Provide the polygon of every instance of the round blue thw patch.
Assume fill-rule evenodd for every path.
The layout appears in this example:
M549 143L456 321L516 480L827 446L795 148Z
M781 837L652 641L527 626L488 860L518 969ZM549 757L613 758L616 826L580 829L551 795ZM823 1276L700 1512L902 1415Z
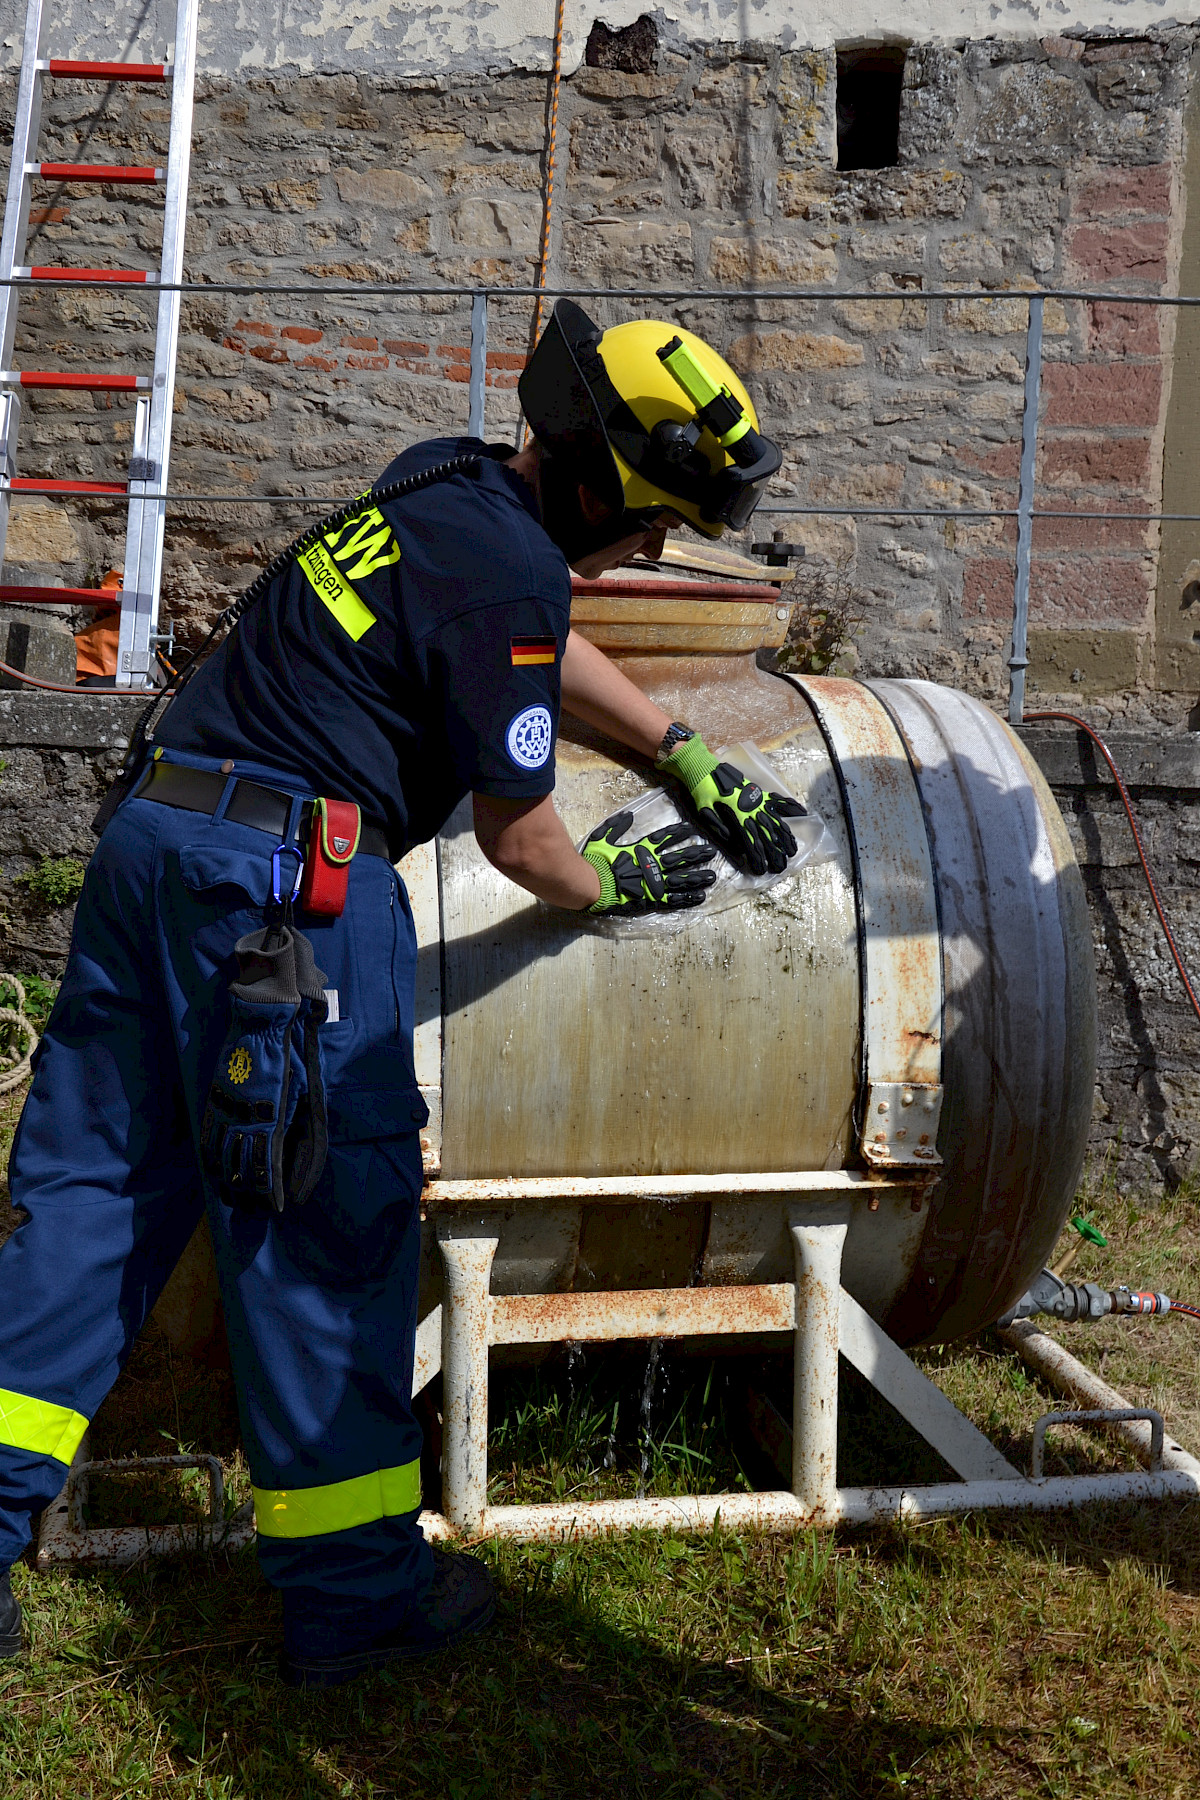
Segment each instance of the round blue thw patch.
M511 760L522 770L534 770L542 767L550 756L553 740L553 730L550 712L545 706L536 705L524 709L511 720L506 730L506 747Z

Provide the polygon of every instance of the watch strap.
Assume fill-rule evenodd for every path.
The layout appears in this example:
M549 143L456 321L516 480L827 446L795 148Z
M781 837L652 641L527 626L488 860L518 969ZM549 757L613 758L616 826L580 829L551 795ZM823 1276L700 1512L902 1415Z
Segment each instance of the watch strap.
M662 740L656 755L656 766L661 767L665 762L681 745L695 736L693 729L678 721L674 721L669 726Z

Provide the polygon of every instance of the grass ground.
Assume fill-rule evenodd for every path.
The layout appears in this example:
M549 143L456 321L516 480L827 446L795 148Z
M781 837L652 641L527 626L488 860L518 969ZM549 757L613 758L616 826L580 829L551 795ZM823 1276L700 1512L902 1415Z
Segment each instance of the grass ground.
M0 1792L14 1800L110 1795L299 1800L419 1795L461 1800L727 1799L886 1796L1184 1796L1200 1781L1200 1504L1093 1509L1061 1519L997 1515L831 1536L674 1538L645 1535L564 1549L483 1546L502 1595L496 1628L455 1655L313 1699L280 1688L274 1675L279 1613L249 1554L95 1574L14 1572L32 1640L31 1659L0 1671ZM651 1383L645 1352L570 1356L496 1381L490 1457L496 1498L774 1484L744 1425L747 1385L769 1390L787 1378L769 1363L663 1356ZM95 1455L195 1447L221 1453L237 1500L245 1488L229 1381L175 1360L162 1339L147 1339L95 1423ZM1084 1197L1110 1246L1081 1249L1071 1273L1200 1297L1200 1207L1191 1191L1143 1208L1095 1180ZM1173 1319L1052 1328L1126 1395L1160 1404L1183 1443L1200 1448L1200 1327ZM937 1381L1016 1458L1027 1457L1030 1426L1053 1398L993 1340L924 1356ZM841 1479L937 1477L936 1461L860 1383L845 1382ZM173 1491L95 1493L106 1523L133 1513L184 1516L199 1506L198 1483L184 1476ZM1113 1446L1064 1435L1053 1468L1113 1466Z

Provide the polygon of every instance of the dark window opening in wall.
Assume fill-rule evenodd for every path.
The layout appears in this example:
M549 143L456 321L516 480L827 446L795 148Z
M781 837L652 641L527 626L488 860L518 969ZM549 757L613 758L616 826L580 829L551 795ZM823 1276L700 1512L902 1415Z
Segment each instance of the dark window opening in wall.
M836 114L839 170L883 168L897 165L900 109L905 53L903 46L879 46L837 52Z
M654 71L658 46L658 28L653 18L643 14L631 25L622 29L612 29L599 19L594 22L585 46L585 62L586 66L631 73L650 73Z

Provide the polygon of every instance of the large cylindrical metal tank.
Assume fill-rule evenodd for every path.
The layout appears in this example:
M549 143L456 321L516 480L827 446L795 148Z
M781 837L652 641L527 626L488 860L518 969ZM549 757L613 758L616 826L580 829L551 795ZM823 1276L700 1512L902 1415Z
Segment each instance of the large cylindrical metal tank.
M758 668L756 649L783 638L789 613L772 589L623 575L576 585L572 620L672 717L693 722L713 748L752 740L833 835L837 854L714 916L698 912L677 935L619 937L537 902L486 864L471 833L469 802L403 866L418 926L417 1075L432 1109L426 1160L438 1178L563 1177L562 1203L513 1206L502 1225L492 1281L495 1293L759 1283L793 1279L786 1203L754 1192L754 1174L870 1166L924 1177L924 1195L882 1188L877 1209L854 1208L843 1261L845 1286L900 1343L953 1338L987 1325L1020 1295L1060 1232L1080 1173L1094 1089L1095 1012L1091 933L1082 884L1055 800L1019 740L990 708L963 694L922 681L791 680ZM655 784L654 772L608 740L563 719L554 803L575 838ZM571 1201L572 1177L737 1174L738 1198L682 1205ZM196 1254L159 1309L173 1336L186 1341L208 1283ZM441 1269L429 1219L421 1316L441 1299Z
M1081 881L1057 806L1022 744L992 710L963 694L924 682L793 681L758 668L755 648L783 632L786 616L770 590L709 587L625 576L577 586L572 620L670 714L697 724L714 747L752 739L836 838L837 855L716 916L696 915L678 935L616 938L535 901L494 872L479 854L464 806L437 844L437 939L421 990L422 1068L441 1114L440 1169L443 1178L753 1173L872 1164L909 1169L922 1156L934 1185L919 1212L905 1194L856 1211L845 1253L845 1285L902 1342L958 1336L987 1324L1018 1296L1058 1236L1082 1163L1094 1083L1094 988L1090 926ZM789 1280L790 1252L781 1202L748 1198L701 1207L597 1205L515 1213L495 1263L495 1291ZM608 741L565 719L558 749L556 806L575 838L655 783L652 770ZM876 1126L890 1105L926 1113L935 1126L904 1146Z

